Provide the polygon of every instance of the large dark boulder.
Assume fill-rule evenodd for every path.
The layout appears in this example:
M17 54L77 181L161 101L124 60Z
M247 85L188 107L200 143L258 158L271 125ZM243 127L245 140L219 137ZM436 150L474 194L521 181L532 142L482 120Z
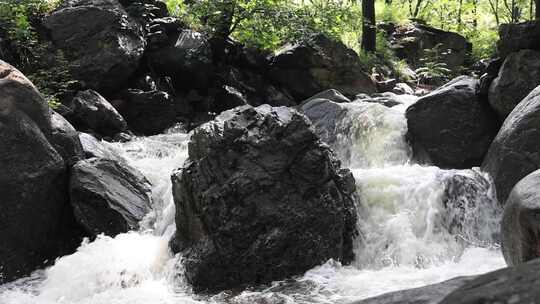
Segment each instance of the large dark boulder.
M523 178L512 190L505 205L501 227L502 233L502 250L507 264L511 266L520 264L540 257L540 171L537 170Z
M84 158L84 153L78 132L75 129L63 116L53 111L51 117L52 135L50 140L57 151L68 165L72 165L76 162Z
M480 303L484 304L537 303L540 296L540 276L537 275L540 271L540 258L533 261L513 267L506 268L496 271L481 275L458 288L444 298L441 304L476 304Z
M164 75L172 76L179 89L193 88L200 89L204 89L209 86L213 78L213 72L214 70L212 49L209 41L203 34L190 30L184 30L179 35L175 43L170 46L161 48L148 54L148 62L155 70Z
M512 188L524 177L530 173L540 168L540 87L536 87L524 100L520 102L510 114L505 121L499 132L491 145L482 165L482 169L486 172L490 174L494 181L498 200L500 204L504 204Z
M150 210L151 204L151 185L140 172L124 163L109 159L90 158L90 159L80 161L71 168L70 187L70 200L76 220L86 231L90 235L94 237L101 233L112 236L139 228L139 223Z
M416 157L420 158L426 155L435 165L446 168L467 168L480 165L497 131L498 125L496 117L492 112L486 102L480 99L477 94L478 80L465 76L455 79L442 87L423 97L407 109L406 114L408 126L408 137L411 142Z
M44 24L50 31L54 44L63 50L70 61L70 68L72 76L81 82L85 87L103 92L115 91L129 79L133 73L137 69L145 48L145 43L142 30L139 24L131 19L120 3L116 0L70 0L64 2L53 12L45 18Z
M507 117L517 104L535 88L540 84L540 51L527 50L523 50L507 56L497 76L490 85L488 96L489 102L503 120Z
M309 121L301 114L288 108L263 105L255 108L248 106L241 107L222 113L219 117L195 130L189 144L189 158L182 169L175 172L172 177L175 203L177 232L171 244L174 251L182 253L186 277L196 291L214 291L279 280L302 273L330 259L338 260L347 263L353 259L352 242L356 232L356 191L354 179L350 171L342 168L328 147L322 143L312 130Z
M413 66L417 67L421 65L421 59L425 57L425 49L429 50L434 48L439 45L441 61L447 64L449 69L457 70L466 64L470 57L470 53L472 50L472 44L464 37L456 33L442 30L418 23L413 23L397 27L389 36L391 47L395 52L398 58L407 60L407 62Z
M63 114L69 121L76 125L79 130L91 130L106 136L113 136L118 133L125 131L127 128L127 124L124 119L110 103L96 91L90 90L85 90L77 93L75 96L67 106L70 110Z
M44 267L47 261L51 261L65 250L73 249L67 234L69 234L70 212L67 194L67 181L66 168L62 157L48 140L51 133L50 113L46 102L28 79L15 69L0 60L0 211L0 283L12 280L28 274L35 269Z
M325 35L319 34L294 45L287 45L277 52L275 56L271 58L270 71L270 77L277 85L287 90L299 102L327 89L337 89L345 95L351 97L359 93L372 93L376 92L375 84L363 69L356 53L340 42L332 40Z
M498 51L500 56L505 57L511 53L526 49L536 50L540 50L540 22L538 21L532 21L514 24L502 24L499 28L499 35L500 39L498 43Z
M175 102L171 95L166 92L157 90L149 91L144 91L136 89L130 89L122 93L122 102L118 107L121 113L126 120L130 129L139 134L148 135L153 135L161 133L167 128L172 126L176 120Z

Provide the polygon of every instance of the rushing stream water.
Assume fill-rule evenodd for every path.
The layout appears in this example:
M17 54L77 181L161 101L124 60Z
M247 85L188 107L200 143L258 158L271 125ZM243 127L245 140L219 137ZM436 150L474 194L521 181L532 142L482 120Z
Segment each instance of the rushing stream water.
M234 294L225 292L211 297L193 295L188 286L177 273L182 273L181 264L169 253L167 243L174 230L174 206L171 193L170 172L181 166L187 155L187 143L190 135L172 130L162 135L136 139L127 143L108 144L126 158L130 164L141 170L153 184L154 209L143 222L141 231L122 234L113 238L102 236L92 242L84 242L74 254L59 258L53 267L35 272L32 276L0 287L0 304L91 304L254 303L274 304L305 303L344 303L392 291L431 284L458 276L484 273L505 266L497 245L491 239L497 228L499 212L489 186L483 193L459 197L464 202L459 211L465 224L458 235L452 234L442 227L441 214L453 214L443 207L444 179L457 174L481 179L478 183L486 182L481 176L470 170L442 170L436 167L419 166L410 159L411 152L404 138L406 132L405 105L389 109L377 104L350 104L354 109L336 125L338 141L333 146L344 163L353 170L361 196L362 205L359 226L362 232L359 238L355 264L344 267L332 261L311 270L298 278Z

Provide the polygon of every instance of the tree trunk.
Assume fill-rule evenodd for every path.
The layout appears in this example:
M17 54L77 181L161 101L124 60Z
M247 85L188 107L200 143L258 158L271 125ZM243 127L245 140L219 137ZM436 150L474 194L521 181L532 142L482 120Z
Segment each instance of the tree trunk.
M540 19L540 0L535 0L535 17L537 20Z
M375 9L375 5L374 0L362 0L363 25L362 31L362 38L361 47L364 51L369 52L376 52L376 30Z

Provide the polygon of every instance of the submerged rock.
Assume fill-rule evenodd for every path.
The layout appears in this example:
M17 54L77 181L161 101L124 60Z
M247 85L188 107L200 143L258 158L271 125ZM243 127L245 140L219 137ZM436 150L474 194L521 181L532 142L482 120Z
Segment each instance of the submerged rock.
M445 168L468 168L480 165L491 143L497 132L498 125L496 117L487 104L477 96L478 80L466 76L462 76L453 80L440 88L421 98L414 104L408 108L406 114L408 126L408 137L413 146L415 157L421 159L427 156L435 165Z
M540 84L540 51L527 50L523 50L518 52L510 54L505 60L497 76L490 85L488 96L489 102L503 120L507 117L517 104L535 88Z
M100 91L109 91L116 90L127 81L136 70L145 48L145 42L142 29L127 13L117 0L70 0L64 2L61 6L45 18L44 24L50 31L53 43L64 50L70 62L70 68L73 77L82 82L85 87Z
M509 266L517 265L540 257L540 171L537 170L523 178L513 189L506 202L501 226L502 232L502 250L506 261Z
M530 173L540 168L540 87L537 87L524 99L515 108L507 118L490 147L482 166L483 171L489 173L493 179L496 189L498 200L500 204L504 204L512 188L523 178Z
M484 304L517 303L537 303L540 296L540 289L537 288L540 286L540 278L538 274L540 271L540 258L533 261L513 267L506 268L479 276L463 285L444 298L441 304L476 304L480 303Z
M298 44L285 46L271 59L270 76L273 81L290 92L295 99L299 101L304 100L324 90L335 88L347 96L353 96L359 93L366 93L370 94L376 92L375 84L362 68L361 63L356 53L340 42L332 40L320 33Z
M255 108L248 106L240 107L223 113L215 120L196 129L189 144L189 157L183 168L174 173L172 177L175 203L177 232L171 243L174 251L182 253L186 278L196 291L215 291L247 285L266 283L302 273L330 259L338 260L347 263L353 259L352 242L356 232L356 191L354 179L350 171L342 168L328 147L322 143L312 130L308 120L296 111L283 107L274 108L264 105Z
M367 299L354 302L351 304L438 304L442 299L453 291L467 284L475 278L473 277L458 277L444 282L417 288L393 292Z
M90 236L95 237L101 233L112 236L139 228L139 223L150 210L151 204L151 185L140 172L126 164L114 160L106 159L92 158L77 162L71 169L70 186L70 200L76 220L86 231Z

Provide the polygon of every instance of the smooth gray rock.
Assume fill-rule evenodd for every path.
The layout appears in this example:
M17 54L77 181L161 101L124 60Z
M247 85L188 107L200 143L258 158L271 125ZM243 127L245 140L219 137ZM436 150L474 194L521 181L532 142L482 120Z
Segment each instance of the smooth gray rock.
M491 105L497 112L502 120L506 118L518 103L540 84L540 51L526 50L522 50L518 52L509 54L506 58L496 78L494 79L489 88L488 98Z
M493 179L496 189L498 201L501 205L504 204L512 188L523 178L530 173L540 168L540 87L537 87L524 99L515 108L506 119L490 147L482 165L483 171L489 173Z
M540 257L540 171L538 169L525 177L515 185L508 198L505 205L501 227L502 233L502 251L508 265L512 266L520 264Z
M52 135L50 140L57 151L68 165L72 165L76 162L84 158L84 153L81 142L79 138L79 134L71 124L61 115L53 111L51 117Z
M465 285L474 279L474 277L459 277L451 280L440 283L412 289L388 293L383 295L350 303L353 304L438 304L442 299L453 291Z
M540 276L537 275L540 271L540 260L537 259L533 261L513 267L506 268L479 276L455 290L442 300L439 304L490 304L537 303L540 298Z
M61 156L49 141L51 134L50 113L46 102L28 79L18 71L4 62L0 62L0 241L0 284L22 277L39 268L43 268L47 263L62 254L67 250L73 249L71 240L68 235L74 230L70 225L70 211L68 202L66 166Z
M498 125L496 116L489 107L477 94L478 80L467 76L463 76L453 80L440 88L421 98L407 109L406 114L408 126L408 138L412 145L416 157L426 154L435 165L445 168L468 168L480 165L498 129Z
M71 168L70 187L70 200L76 220L86 231L90 236L95 237L101 233L112 236L132 230L138 229L139 223L151 209L151 185L139 171L125 164L113 160L92 158L80 161Z
M341 168L340 164L328 147L322 143L310 127L309 121L301 114L288 108L263 105L258 107L244 106L224 112L214 120L195 130L189 144L189 158L181 169L173 173L173 193L175 202L177 232L171 243L173 251L182 253L186 278L196 291L215 291L249 285L266 283L300 274L331 258L347 263L353 260L353 238L356 233L356 208L357 198L354 178L349 170Z

